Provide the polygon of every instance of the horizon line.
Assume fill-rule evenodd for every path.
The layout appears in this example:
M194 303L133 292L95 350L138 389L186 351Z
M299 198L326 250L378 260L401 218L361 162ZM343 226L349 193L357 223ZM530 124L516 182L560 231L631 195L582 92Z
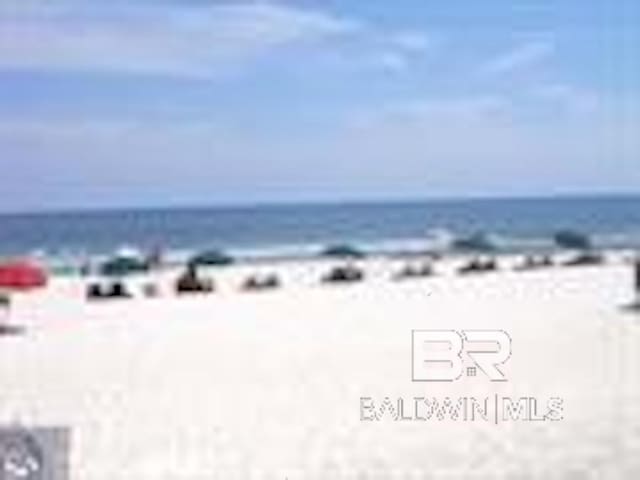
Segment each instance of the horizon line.
M623 192L599 191L591 192L561 192L546 194L501 195L495 194L443 195L401 197L385 196L358 198L315 199L311 198L299 200L269 200L249 202L221 202L209 204L203 203L187 203L147 205L140 204L127 206L123 205L73 206L66 206L50 208L32 209L0 210L0 217L85 214L92 214L126 212L140 212L220 210L252 210L264 208L287 208L299 206L314 207L360 206L403 205L429 203L483 202L492 201L536 201L598 199L623 199L640 198L640 191L636 192L627 191Z

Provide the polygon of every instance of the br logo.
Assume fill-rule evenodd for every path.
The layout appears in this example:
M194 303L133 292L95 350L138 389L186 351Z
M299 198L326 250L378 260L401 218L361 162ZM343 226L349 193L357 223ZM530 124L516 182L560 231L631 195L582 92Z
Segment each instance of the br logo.
M507 381L500 367L511 357L511 339L507 333L501 330L412 330L412 378L413 382L430 381L446 381L450 382L460 379L463 375L472 376L483 374L491 381Z
M42 479L43 457L42 449L35 438L25 430L15 429L17 430L6 430L0 432L0 480L38 480Z
M13 427L9 428L0 428L0 480L68 480L68 459L69 433L67 429L61 428L38 428L29 430L22 428Z

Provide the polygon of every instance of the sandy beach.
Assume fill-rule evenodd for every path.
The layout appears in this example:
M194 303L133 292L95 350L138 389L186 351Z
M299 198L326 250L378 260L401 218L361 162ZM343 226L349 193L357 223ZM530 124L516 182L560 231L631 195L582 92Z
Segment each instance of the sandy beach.
M178 298L169 292L175 271L154 275L163 293L159 298L89 303L84 299L85 279L55 279L46 290L15 298L11 322L26 326L24 335L0 337L0 423L30 426L70 426L72 479L263 479L600 478L633 478L640 475L640 315L620 309L633 298L631 267L617 258L603 267L555 267L529 272L503 271L465 277L453 275L459 259L438 262L436 277L393 282L388 277L402 261L368 260L362 263L368 277L360 284L340 286L316 283L329 262L308 262L232 267L213 272L218 289L215 294ZM491 382L483 376L467 376L450 383L412 382L412 329L501 329L512 338L512 355L504 367L507 382ZM561 415L551 420L424 419L412 418L408 406L403 417L363 418L363 405L380 405L385 398L408 405L416 398L535 398L540 407L551 398L561 399ZM236 289L243 276L256 271L278 272L284 287L272 292L241 293Z

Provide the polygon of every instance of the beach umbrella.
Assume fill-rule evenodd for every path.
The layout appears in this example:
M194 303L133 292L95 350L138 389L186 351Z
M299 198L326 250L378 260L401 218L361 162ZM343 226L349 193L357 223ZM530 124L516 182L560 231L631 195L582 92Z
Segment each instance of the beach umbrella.
M47 274L43 269L27 261L11 261L4 263L0 263L0 290L14 290L21 291L33 289L46 286L47 282Z
M4 263L0 263L0 308L5 309L9 314L11 305L10 292L21 292L28 291L46 286L48 280L46 272L41 268L27 261L12 261ZM0 335L19 333L22 331L22 327L9 325L4 322L0 322Z
M148 271L148 265L145 260L131 256L118 256L104 262L100 267L100 274L108 276L122 276L137 273L143 273Z
M465 238L456 239L453 243L453 247L457 250L463 250L481 252L492 252L498 249L489 236L485 233L479 232Z
M326 248L321 252L321 256L329 257L346 258L363 258L367 255L362 251L350 245L346 244L342 244L340 245L336 245L330 246Z
M232 257L219 250L210 250L208 251L200 252L192 257L188 262L189 265L196 266L224 266L232 264L234 260Z
M579 232L570 230L562 230L555 233L554 240L557 245L562 248L584 250L591 248L591 242L588 236Z

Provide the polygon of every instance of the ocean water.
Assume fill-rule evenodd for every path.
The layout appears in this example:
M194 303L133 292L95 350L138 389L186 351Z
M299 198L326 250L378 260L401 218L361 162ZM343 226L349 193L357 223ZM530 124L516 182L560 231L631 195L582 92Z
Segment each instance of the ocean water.
M328 243L349 242L374 251L418 250L448 243L452 238L483 232L491 235L502 248L514 250L551 247L553 233L560 229L575 229L591 235L597 245L611 247L640 247L640 195L620 197L583 197L579 198L447 200L395 203L373 203L318 205L291 205L248 207L128 210L0 215L0 256L38 254L52 257L63 256L108 254L125 245L142 249L161 248L167 251L186 252L208 248L220 248L241 256L296 255L312 254Z

